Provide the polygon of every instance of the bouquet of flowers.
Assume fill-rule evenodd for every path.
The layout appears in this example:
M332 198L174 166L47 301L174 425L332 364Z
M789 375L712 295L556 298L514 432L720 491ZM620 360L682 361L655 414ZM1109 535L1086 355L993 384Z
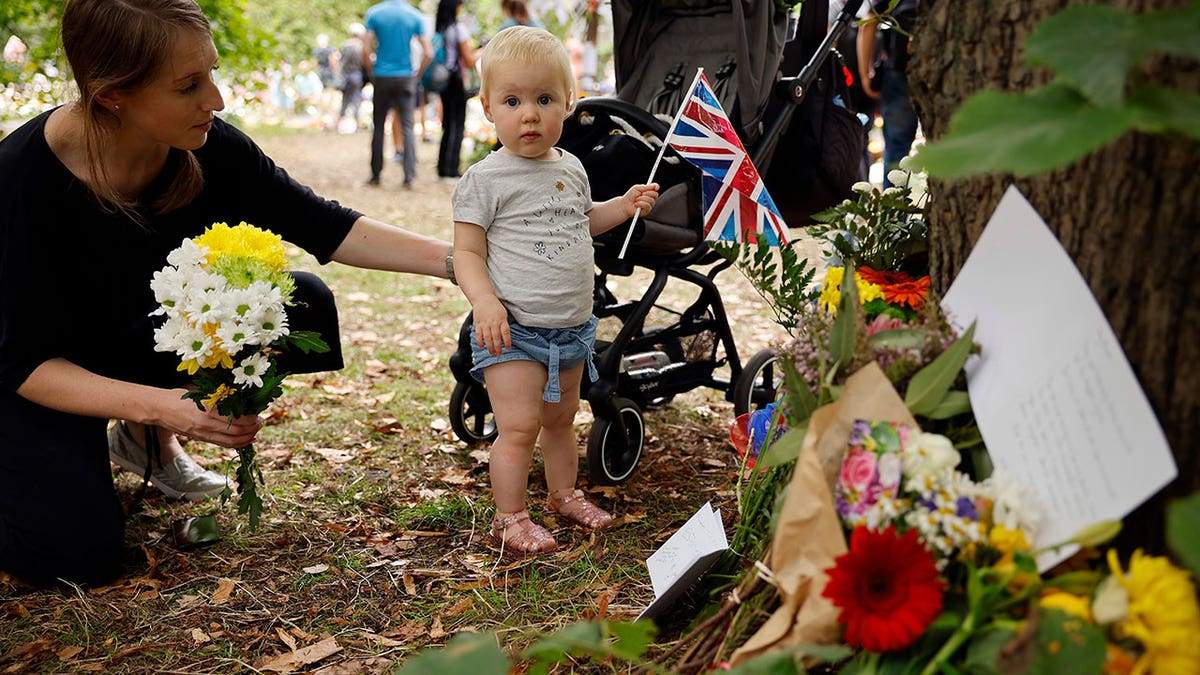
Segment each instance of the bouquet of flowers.
M155 350L175 353L182 360L177 368L194 376L192 388L184 395L205 411L214 409L230 418L261 413L281 392L285 374L276 366L276 357L283 349L296 348L304 352L327 352L329 348L315 332L289 331L285 306L290 305L295 282L285 270L285 251L280 237L243 222L235 227L216 222L201 235L184 241L167 256L167 266L155 273L150 285L160 306L152 315L166 316L155 332ZM262 479L252 445L237 449L240 462L236 475L239 493L238 512L248 514L251 529L257 528L263 505L256 486ZM222 496L222 504L232 496L228 486Z
M997 474L978 482L954 469L961 458L946 438L889 422L855 421L835 492L834 506L844 526L850 529L849 550L835 559L821 594L835 604L846 645L857 650L848 667L856 673L911 672L926 675L941 672L1200 673L1200 610L1189 574L1163 558L1134 553L1125 571L1114 549L1107 552L1108 571L1086 568L1040 576L1030 542L1035 538L1038 515L1019 486ZM1063 543L1088 547L1102 544L1119 530L1119 523L1101 523Z

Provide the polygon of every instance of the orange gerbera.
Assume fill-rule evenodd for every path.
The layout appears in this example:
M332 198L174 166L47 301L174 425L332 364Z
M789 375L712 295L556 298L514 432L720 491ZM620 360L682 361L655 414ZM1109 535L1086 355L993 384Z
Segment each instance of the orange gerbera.
M925 276L921 278L911 281L881 286L885 301L891 304L905 304L915 310L919 310L923 305L927 296L930 283L930 276Z
M878 271L868 267L864 266L856 270L860 277L869 282L880 286L884 286L896 284L900 284L914 281L913 277L905 272L898 272Z

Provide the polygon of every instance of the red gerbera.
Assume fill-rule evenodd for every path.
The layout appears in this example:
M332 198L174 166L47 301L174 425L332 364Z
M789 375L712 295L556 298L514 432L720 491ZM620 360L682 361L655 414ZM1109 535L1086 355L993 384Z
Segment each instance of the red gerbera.
M916 529L899 536L892 527L874 533L864 526L859 526L852 532L849 552L835 559L835 566L826 571L830 579L822 593L841 609L837 620L846 627L845 640L848 645L874 652L900 650L912 644L941 611L944 585L938 574L932 554L919 542Z

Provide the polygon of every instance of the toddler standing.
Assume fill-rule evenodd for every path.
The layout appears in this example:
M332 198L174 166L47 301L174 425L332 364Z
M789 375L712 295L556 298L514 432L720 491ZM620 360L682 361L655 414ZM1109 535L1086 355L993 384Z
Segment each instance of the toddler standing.
M613 524L612 516L587 500L576 486L578 459L573 425L585 366L590 379L597 377L592 358L597 319L591 314L594 279L592 238L630 219L639 208L646 215L658 197L658 185L635 185L622 196L598 203L591 202L588 178L578 159L555 146L572 106L574 81L567 52L557 38L545 30L518 26L500 31L483 50L480 99L487 119L494 123L502 148L471 167L455 188L453 199L455 269L458 282L473 308L473 375L486 383L498 432L490 453L490 476L497 510L490 531L496 545L524 555L553 551L557 545L549 530L531 521L526 504L527 482L535 444L540 438L551 511L588 528L601 529Z

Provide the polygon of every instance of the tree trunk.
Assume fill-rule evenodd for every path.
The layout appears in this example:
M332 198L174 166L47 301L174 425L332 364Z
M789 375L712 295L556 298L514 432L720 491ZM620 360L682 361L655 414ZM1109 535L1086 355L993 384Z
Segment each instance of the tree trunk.
M995 175L951 182L932 180L929 220L931 268L935 288L943 293L956 275L1008 185L1014 182L1052 229L1083 274L1118 337L1165 432L1180 472L1177 480L1126 520L1121 547L1142 546L1156 552L1163 552L1163 509L1167 500L1200 489L1200 273L1200 227L1200 145L1185 138L1129 134L1064 169L1029 178ZM1008 2L963 2L956 0L922 0L908 79L924 133L933 140L941 136L961 102L983 87L1018 93L1046 82L1051 74L1027 67L1022 41L1038 21L1073 3L1065 0L1024 0ZM1154 57L1141 73L1153 80L1183 91L1200 92L1200 67L1195 61ZM1187 5L1185 0L1122 0L1112 4L1136 12ZM1080 44L1080 48L1104 49L1105 45Z

